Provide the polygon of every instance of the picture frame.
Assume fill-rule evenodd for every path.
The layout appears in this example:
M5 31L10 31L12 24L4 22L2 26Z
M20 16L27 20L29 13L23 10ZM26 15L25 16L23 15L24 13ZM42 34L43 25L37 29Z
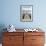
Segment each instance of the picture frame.
M29 22L33 21L33 5L21 5L20 8L20 21L25 22Z

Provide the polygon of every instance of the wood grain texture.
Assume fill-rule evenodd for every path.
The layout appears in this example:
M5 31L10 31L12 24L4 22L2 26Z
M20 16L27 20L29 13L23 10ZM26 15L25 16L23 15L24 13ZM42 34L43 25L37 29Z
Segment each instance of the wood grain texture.
M9 32L10 33L6 32L5 31L3 38L3 46L23 46L23 33L19 33L18 31L18 33L14 32L15 33Z
M2 45L5 46L44 46L44 41L45 41L44 37L45 35L44 34L46 33L42 32L3 32L3 40Z
M24 46L44 46L44 32L26 32L28 33L24 33Z

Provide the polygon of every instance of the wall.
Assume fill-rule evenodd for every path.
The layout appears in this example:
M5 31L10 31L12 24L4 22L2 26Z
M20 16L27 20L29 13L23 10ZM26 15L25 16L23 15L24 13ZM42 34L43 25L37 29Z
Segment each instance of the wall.
M42 1L44 0L1 0L0 2L1 6L1 10L0 19L0 26L1 24L6 26L10 24L12 24L17 28L27 28L31 27L29 28L34 27L40 27L44 29L46 28L46 21L43 20L46 20L46 15L45 11L46 13L46 8L45 3L46 5L46 0ZM33 5L33 21L31 22L21 22L20 19L20 5Z
M0 26L2 24L6 26L10 24L12 24L17 28L27 28L31 27L29 28L33 27L37 27L42 26L40 27L46 28L45 23L46 25L46 22L43 20L46 20L46 12L45 14L46 9L44 8L46 8L45 3L46 1L42 1L41 3L41 0L1 0L1 9L0 22ZM33 5L33 21L31 22L21 22L20 19L20 5Z

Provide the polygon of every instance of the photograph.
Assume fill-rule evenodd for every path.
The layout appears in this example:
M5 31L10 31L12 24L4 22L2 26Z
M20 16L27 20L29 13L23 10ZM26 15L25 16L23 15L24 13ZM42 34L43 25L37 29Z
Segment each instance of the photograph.
M20 12L21 16L20 14L20 20L24 22L28 22L32 21L32 15L33 17L32 12L32 5L21 5Z

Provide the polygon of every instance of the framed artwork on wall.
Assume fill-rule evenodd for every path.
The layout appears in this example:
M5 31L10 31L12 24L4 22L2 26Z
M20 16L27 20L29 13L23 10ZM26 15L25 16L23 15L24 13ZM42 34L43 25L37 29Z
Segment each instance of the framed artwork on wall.
M23 22L31 22L33 19L33 13L32 15L33 11L33 6L31 5L21 5L20 8L20 20Z

